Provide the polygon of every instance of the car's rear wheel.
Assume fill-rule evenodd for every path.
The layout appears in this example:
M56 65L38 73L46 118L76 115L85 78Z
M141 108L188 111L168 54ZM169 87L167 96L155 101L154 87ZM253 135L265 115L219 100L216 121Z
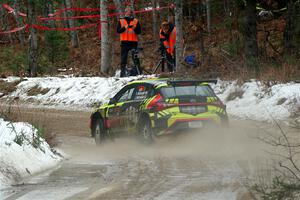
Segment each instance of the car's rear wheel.
M106 135L106 132L103 121L101 118L99 118L96 120L95 127L94 136L96 145L100 145L104 140Z
M150 144L154 142L154 138L153 129L152 129L150 120L147 118L145 118L140 122L138 131L141 138L143 142L143 143L148 144Z

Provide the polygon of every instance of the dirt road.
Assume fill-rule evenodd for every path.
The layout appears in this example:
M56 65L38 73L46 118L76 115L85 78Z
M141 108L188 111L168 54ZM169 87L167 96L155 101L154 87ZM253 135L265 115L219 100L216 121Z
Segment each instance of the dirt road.
M193 133L188 133L175 136L160 138L154 145L148 146L143 145L131 136L117 139L113 142L107 142L100 147L96 147L93 140L89 134L88 125L89 113L67 111L26 109L21 112L31 119L44 120L50 130L56 134L58 146L66 155L66 159L57 168L27 179L12 187L0 191L7 200L62 200L123 199L181 199L226 200L246 200L251 198L246 186L256 175L265 159L269 155L265 153L266 148L256 137L262 129L259 124L249 121L240 121L232 120L231 127L227 130L223 129L206 131L200 130Z

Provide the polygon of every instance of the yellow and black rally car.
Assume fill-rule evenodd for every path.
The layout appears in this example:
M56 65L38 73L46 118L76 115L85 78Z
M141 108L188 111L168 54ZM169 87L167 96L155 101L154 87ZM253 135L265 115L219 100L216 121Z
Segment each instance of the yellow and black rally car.
M152 143L154 137L179 131L189 129L202 128L209 124L224 125L228 124L228 117L226 111L226 107L216 95L208 83L216 83L216 80L189 80L167 79L147 79L130 82L125 86L107 103L98 108L92 113L90 122L91 134L95 138L96 144L100 144L106 137L126 132L129 133L135 133L140 136L145 143Z

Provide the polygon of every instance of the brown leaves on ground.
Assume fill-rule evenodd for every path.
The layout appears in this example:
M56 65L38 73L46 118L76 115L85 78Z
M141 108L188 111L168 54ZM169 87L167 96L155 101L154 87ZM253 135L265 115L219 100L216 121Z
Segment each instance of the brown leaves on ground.
M16 86L20 83L19 81L15 82L9 82L2 80L0 80L0 99L3 96L7 95L15 91L16 90ZM2 96L1 94L2 92Z

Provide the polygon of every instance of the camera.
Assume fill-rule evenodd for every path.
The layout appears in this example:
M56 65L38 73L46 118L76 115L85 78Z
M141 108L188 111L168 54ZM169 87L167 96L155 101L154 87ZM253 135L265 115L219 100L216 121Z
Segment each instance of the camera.
M138 51L137 49L133 49L132 52L132 54L134 59L138 59L139 58Z
M165 56L166 52L166 48L162 45L161 44L158 50L160 51L161 56Z

